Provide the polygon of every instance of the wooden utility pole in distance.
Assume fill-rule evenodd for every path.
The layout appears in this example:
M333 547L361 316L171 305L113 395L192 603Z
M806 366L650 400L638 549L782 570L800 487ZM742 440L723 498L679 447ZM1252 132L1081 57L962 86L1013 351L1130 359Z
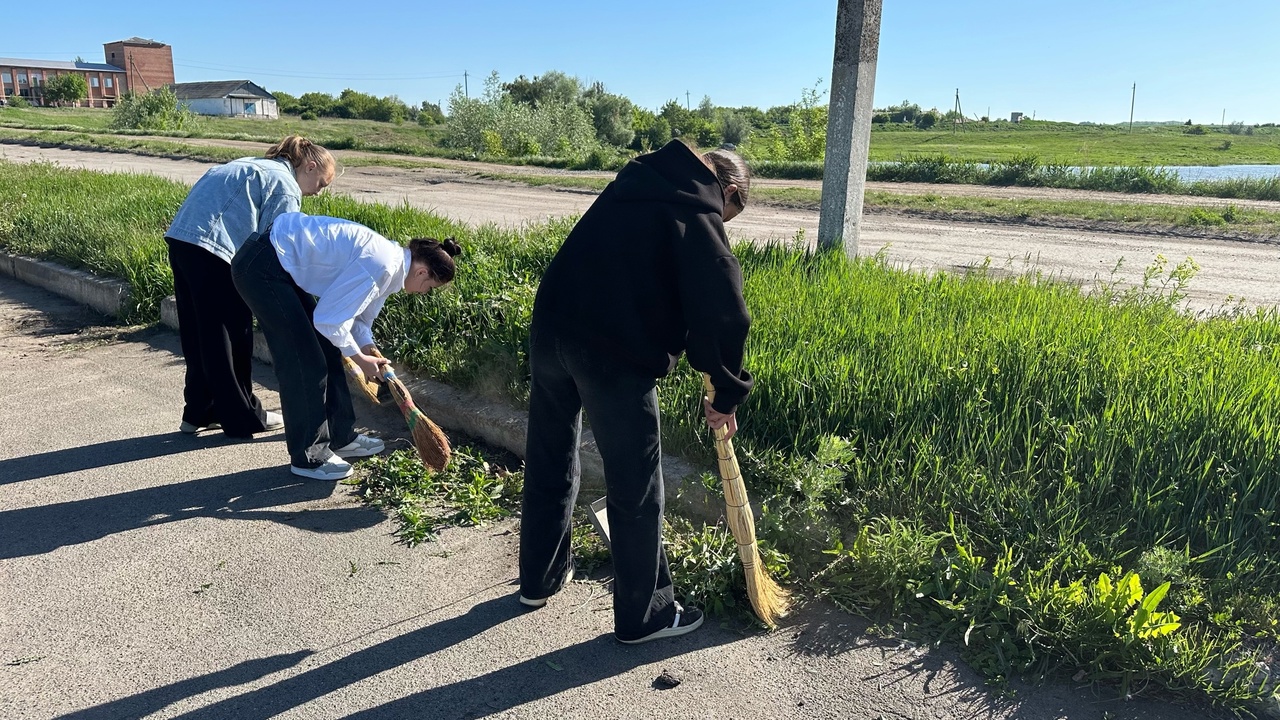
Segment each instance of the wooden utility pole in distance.
M818 242L820 248L830 248L842 243L847 255L856 256L863 207L873 110L874 90L883 0L838 0L835 46L824 163Z
M464 97L469 98L469 93L468 72L464 70Z
M1132 133L1134 118L1134 110L1136 99L1136 83L1134 83L1132 92L1131 101L1131 111L1129 127L1129 133Z
M959 125L963 119L963 114L960 101L960 92L957 87L956 91L953 122L953 135L954 135Z

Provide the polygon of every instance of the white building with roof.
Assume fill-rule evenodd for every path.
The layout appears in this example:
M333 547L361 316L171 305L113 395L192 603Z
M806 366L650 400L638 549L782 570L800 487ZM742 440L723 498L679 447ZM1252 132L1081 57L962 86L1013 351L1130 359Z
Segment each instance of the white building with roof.
M272 94L257 84L247 80L217 81L178 83L171 86L181 103L189 107L191 111L202 115L277 119L279 115L277 101Z

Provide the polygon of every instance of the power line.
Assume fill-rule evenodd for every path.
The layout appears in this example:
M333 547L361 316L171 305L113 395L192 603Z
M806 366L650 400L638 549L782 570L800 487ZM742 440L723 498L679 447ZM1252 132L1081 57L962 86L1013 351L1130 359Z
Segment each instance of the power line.
M175 67L183 68L245 73L263 76L323 80L426 80L464 77L464 73L457 72L426 75L344 75L340 76L308 73L274 72L263 69L195 63L175 63Z

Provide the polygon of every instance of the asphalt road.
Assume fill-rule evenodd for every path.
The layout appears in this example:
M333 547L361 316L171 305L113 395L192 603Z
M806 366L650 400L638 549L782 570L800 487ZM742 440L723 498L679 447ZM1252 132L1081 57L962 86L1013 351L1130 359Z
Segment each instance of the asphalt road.
M570 718L931 718L1192 720L1211 714L1142 697L1122 701L1114 689L1016 686L1012 696L987 686L949 652L868 634L864 622L818 602L806 605L773 634L711 622L693 635L633 648L612 640L607 567L591 581L574 583L542 610L523 613L515 599L518 520L445 532L438 541L411 548L395 543L389 519L361 504L349 486L293 478L279 432L248 442L228 442L219 433L194 437L177 433L183 367L176 335L164 329L120 327L56 296L0 276L0 676L0 719L41 718ZM254 368L266 407L279 408L270 366ZM660 691L653 682L665 670L683 680L678 687Z

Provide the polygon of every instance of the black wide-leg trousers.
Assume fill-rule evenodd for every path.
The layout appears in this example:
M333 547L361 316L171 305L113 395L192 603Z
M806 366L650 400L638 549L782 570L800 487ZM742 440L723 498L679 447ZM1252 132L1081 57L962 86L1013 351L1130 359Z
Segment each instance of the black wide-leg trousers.
M356 438L354 410L340 351L314 328L315 299L299 287L281 265L277 254L267 235L245 243L232 261L232 275L236 286L257 319L266 338L279 384L286 443L293 465L302 468L316 468L332 456L332 449L347 445Z
M558 591L570 564L571 515L579 488L579 452L582 412L585 408L604 464L612 551L615 573L614 610L616 636L623 640L635 640L671 624L675 612L672 582L662 541L664 497L661 469L660 425L655 380L606 355L538 329L536 322L531 335L531 390L520 547L521 594L529 599L547 597Z
M194 244L166 238L177 306L181 347L186 364L183 421L202 427L218 422L228 436L248 437L265 429L265 411L252 389L253 315L234 285L229 264L214 254Z

